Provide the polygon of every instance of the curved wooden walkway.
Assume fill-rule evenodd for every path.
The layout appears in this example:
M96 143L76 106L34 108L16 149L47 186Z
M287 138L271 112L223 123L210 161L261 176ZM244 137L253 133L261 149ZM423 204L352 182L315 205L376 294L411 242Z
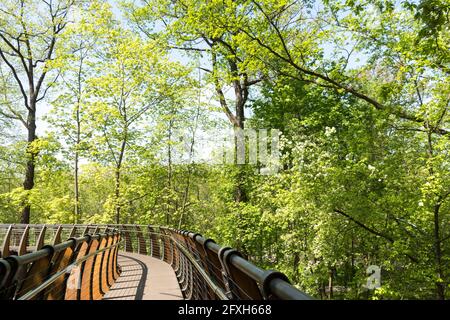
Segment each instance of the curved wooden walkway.
M144 255L126 252L119 252L118 261L122 271L120 276L108 292L104 296L103 300L182 300L183 298L176 276L170 265L158 259Z

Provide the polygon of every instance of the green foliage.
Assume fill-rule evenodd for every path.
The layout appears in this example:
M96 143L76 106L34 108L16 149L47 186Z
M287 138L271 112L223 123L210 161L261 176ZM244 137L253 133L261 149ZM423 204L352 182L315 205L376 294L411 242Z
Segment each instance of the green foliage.
M122 19L117 18L108 2L98 1L80 4L80 12L59 38L54 59L48 60L45 67L61 75L50 88L46 101L51 107L45 116L49 129L27 145L17 127L25 111L14 107L21 92L1 60L0 77L0 222L17 222L21 208L28 203L32 208L32 222L47 223L132 223L165 225L199 232L223 245L234 246L258 266L282 271L301 289L321 299L398 299L449 298L450 271L450 235L449 46L448 0L401 1L309 1L265 0L255 1L151 0L147 1L120 1ZM192 149L186 153L186 145L195 145L204 132L217 132L244 100L245 127L280 130L281 169L275 175L258 175L260 165L213 165L195 162ZM28 154L37 154L35 187L25 192L22 183L28 148ZM381 266L381 288L366 290L367 266ZM13 18L0 11L0 27L14 28ZM246 200L236 201L236 187L245 191ZM203 73L200 79L194 66L200 67ZM31 19L33 28L41 29L35 20ZM178 141L180 131L186 141Z

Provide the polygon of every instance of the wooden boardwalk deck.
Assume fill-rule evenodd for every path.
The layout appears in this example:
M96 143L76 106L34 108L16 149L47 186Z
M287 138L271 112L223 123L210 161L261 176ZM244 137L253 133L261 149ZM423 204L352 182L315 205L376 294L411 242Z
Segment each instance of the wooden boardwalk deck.
M125 252L119 252L118 262L122 269L122 272L120 276L108 292L104 296L103 300L182 300L183 297L174 272L170 265L158 259L149 256Z

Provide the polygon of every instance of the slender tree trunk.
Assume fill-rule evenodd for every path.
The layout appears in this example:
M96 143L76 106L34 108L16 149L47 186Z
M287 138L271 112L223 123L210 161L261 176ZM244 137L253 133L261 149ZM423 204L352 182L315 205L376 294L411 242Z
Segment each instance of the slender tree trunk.
M441 200L439 199L437 204L434 207L434 244L435 256L436 270L436 274L439 279L436 283L436 291L437 299L441 300L445 300L445 287L443 270L442 261L442 256L441 239L440 235L439 216L439 212L441 204L440 203Z
M433 218L434 230L433 234L434 242L434 258L436 267L436 275L439 280L435 282L436 290L436 298L440 300L445 300L445 289L443 269L442 260L442 253L440 231L440 216L439 214L442 198L443 197L439 196L433 210ZM430 159L434 156L433 144L432 139L432 133L429 128L429 124L427 122L426 126L428 130L428 155ZM433 167L429 167L429 173L431 176L434 175L434 171Z
M200 110L201 100L201 93L199 89L198 100L198 105L196 111L194 125L192 132L191 140L190 142L189 157L188 170L184 192L182 203L181 215L179 220L178 229L181 229L182 224L185 213L187 203L189 198L190 186L190 182L192 171L193 159L194 153L195 137L197 129ZM198 80L201 84L201 74L199 68Z
M186 180L186 182L183 197L181 211L181 213L179 221L178 227L180 230L183 222L183 221L187 203L188 197L189 199L190 180L192 169L191 170L191 165L189 164Z
M219 98L219 101L225 113L233 126L234 130L244 130L244 120L245 122L244 110L245 104L248 98L248 80L245 74L243 84L239 78L242 76L239 71L236 59L230 58L228 62L231 74L235 77L232 84L235 92L235 115L228 107L222 87L218 78L214 76L214 83L216 92ZM234 198L235 202L244 202L248 201L244 186L246 178L245 171L242 166L238 165L237 166L238 171L236 177L236 183L234 193ZM213 70L217 72L217 56L214 47L218 44L213 40L212 42L208 42L213 50L211 51L211 55ZM235 155L234 160L237 160L238 144L237 137L235 137L234 142Z
M116 223L119 224L120 224L121 205L119 201L120 201L120 187L121 169L119 165L115 167L115 213Z
M116 164L115 173L115 201L116 199L115 207L116 223L120 225L121 206L120 199L121 193L120 195L121 177L121 169L125 153L125 150L128 138L128 128L129 127L125 126L124 131L124 138L122 141L118 160Z
M168 189L170 193L172 189L172 180L173 176L172 169L172 145L171 147L172 132L173 120L171 119L169 120L168 137L168 150L167 148L168 156L168 173L167 180L168 178L167 185L168 183L167 188ZM166 225L169 226L170 220L170 212L169 214L171 198L168 198L166 204Z
M84 57L81 52L80 59L80 63L78 68L77 79L77 83L78 85L76 95L77 93L76 126L76 141L75 148L74 171L74 181L75 203L75 222L77 223L81 221L81 209L80 205L79 184L79 160L81 137L81 106L82 84L82 72L84 64ZM80 42L80 46L82 46L84 42Z
M35 168L35 164L36 154L34 150L32 150L32 144L36 139L36 101L30 101L30 108L28 112L28 116L27 120L28 126L27 151L26 150L27 156L26 169L25 178L23 183L23 187L25 191L32 190L34 186ZM21 219L21 223L27 224L31 222L30 221L31 207L29 203L26 203L23 208Z
M79 198L79 148L81 140L80 138L81 134L80 117L80 113L79 102L78 105L76 115L77 126L76 141L75 153L74 164L74 181L75 203L75 223L77 223L81 221L80 199Z
M236 120L237 124L236 128L242 132L243 135L244 131L244 124L245 120L244 109L247 98L244 95L240 81L234 80L233 85L235 90L235 94L236 100L235 104ZM245 173L245 165L238 165L238 170L237 183L235 191L235 202L244 202L248 201L245 189L246 174ZM233 75L237 76L238 74L237 67L235 61L231 61L230 65ZM245 158L245 151L246 147L245 136L243 136L244 154L244 160ZM236 139L235 150L237 155L238 148Z
M77 150L75 154L74 165L74 188L75 198L74 217L75 223L78 223L81 219L81 215L79 201L79 182L78 184L79 176L78 172L79 170L78 165L79 157L78 152Z
M235 202L239 203L240 202L245 202L248 200L247 195L245 189L245 173L242 167L239 167L238 170L237 180L237 184L235 190Z
M245 188L246 175L245 172L245 165L241 164L237 164L238 173L236 177L235 198L235 202L245 202L248 200ZM237 120L238 124L235 128L235 130L240 130L243 135L244 129L244 115L243 117L244 109L244 105L241 103L236 103L236 108ZM238 139L239 138L235 137L235 158L236 164L237 162L239 149L238 146ZM245 158L245 151L246 147L245 136L242 136L243 140L244 152L244 160Z
M328 289L328 298L329 300L333 299L333 287L334 273L334 269L332 266L329 270L329 274Z
M293 270L293 281L296 282L298 281L299 272L298 269L300 261L300 254L297 250L295 253L294 251L293 264L292 266Z
M326 297L326 284L323 280L322 282L321 280L319 288L319 293L322 300L324 300Z
M354 279L356 274L355 261L355 241L353 232L352 231L351 244L351 248L350 261L351 265L350 276L351 281L353 282ZM353 290L354 289L357 290L356 286L357 286L355 282Z

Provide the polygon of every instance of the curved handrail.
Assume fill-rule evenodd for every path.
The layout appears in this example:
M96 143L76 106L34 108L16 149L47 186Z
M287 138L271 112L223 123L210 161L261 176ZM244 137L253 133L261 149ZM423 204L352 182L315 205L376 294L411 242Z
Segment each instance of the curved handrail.
M177 275L183 293L186 299L203 299L207 298L220 299L264 299L309 300L313 298L291 285L287 277L282 273L272 270L263 270L242 257L239 252L231 248L221 246L197 233L170 228L147 225L122 224L124 225L109 225L120 229L125 239L125 251L150 255L163 260L172 265ZM202 284L196 286L188 281L193 277ZM192 259L201 266L203 272L199 272L197 266L193 263ZM194 271L186 267L186 263L192 264ZM204 293L206 288L211 291L209 295Z
M50 276L46 281L42 283L38 286L30 291L29 291L22 296L16 299L19 300L30 300L36 297L40 293L54 283L63 275L72 271L75 267L79 267L84 262L96 256L101 253L112 249L118 246L123 242L120 241L116 243L104 248L98 250L85 256L69 265L63 269Z
M30 263L34 261L41 260L48 255L55 255L54 251L63 250L68 244L58 243L63 233L74 239L78 235L91 238L87 242L95 240L100 232L120 232L122 240L120 244L124 251L148 255L162 260L171 265L176 275L182 292L185 299L229 299L262 300L281 299L308 300L313 298L291 285L288 278L282 273L272 270L264 270L256 266L247 260L235 249L221 246L197 233L165 227L150 225L120 224L96 225L71 225L67 224L55 225L26 225L18 224L11 226L0 223L0 240L2 252L16 252L16 257L7 259L0 259L0 295L5 282L5 274L12 274L8 269L19 270L14 267L14 263ZM52 246L42 246L44 237L48 238L48 234L53 232ZM78 294L77 298L93 297L92 291L88 294ZM35 232L34 244L30 242L29 232ZM89 248L84 248L84 257L95 251L90 252ZM117 265L117 250L115 251L114 269ZM19 247L10 246L14 237L15 244L20 243ZM39 296L40 291L35 294L29 294L34 298ZM63 275L62 269L58 269L59 277ZM80 243L75 245L80 252ZM119 275L115 270L114 275ZM50 281L51 277L44 280ZM117 249L120 245L116 243Z
M99 227L83 227L82 236L77 237L72 225L67 241L60 243L62 226L44 226L40 225L14 226L0 225L0 229L4 228L8 230L3 240L2 252L3 258L0 259L0 299L25 300L32 299L99 300L107 292L119 275L117 259L121 239L119 230L109 227L104 228L105 232L101 233ZM19 249L14 251L9 248L12 230L16 230L21 239ZM44 245L44 235L47 228L54 228L56 231L51 245ZM36 246L29 246L29 232L34 229L40 231ZM7 256L3 255L5 252L12 253Z

